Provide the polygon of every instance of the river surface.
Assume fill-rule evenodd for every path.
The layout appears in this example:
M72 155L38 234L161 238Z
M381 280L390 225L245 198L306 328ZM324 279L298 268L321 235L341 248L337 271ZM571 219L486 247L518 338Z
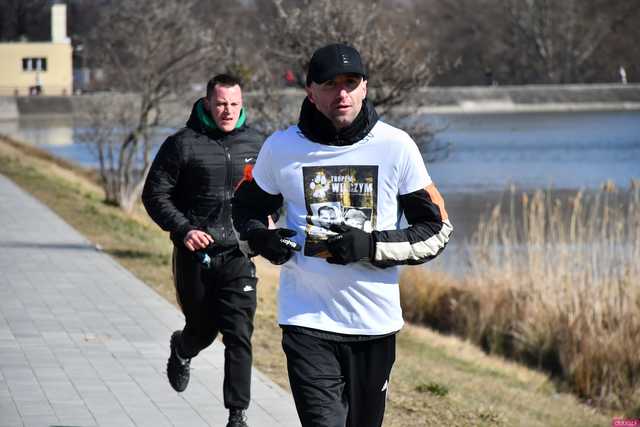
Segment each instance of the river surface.
M439 130L425 153L429 172L445 197L454 226L457 245L447 250L436 264L450 271L460 260L456 252L474 231L478 219L486 213L501 196L502 192L512 184L523 190L549 188L573 190L582 189L596 189L604 182L610 180L620 187L627 187L631 179L640 179L640 111L608 112L537 113L432 115L419 118ZM84 127L67 117L42 117L0 122L0 133L40 146L53 154L88 167L97 167L96 157L90 146L80 141ZM155 134L155 141L158 145L175 129L163 128Z
M620 186L627 186L631 178L640 178L640 112L583 112L573 113L487 114L433 116L431 120L437 127L445 130L436 134L435 145L449 145L448 154L442 160L429 163L429 171L444 193L494 190L501 191L510 183L526 189L545 187L564 188L596 188L606 180L611 180Z
M500 191L510 184L526 189L547 187L562 188L596 188L606 180L611 180L620 186L626 186L631 178L640 178L640 111L626 112L524 113L498 114L464 114L434 115L423 117L437 131L434 141L427 148L428 170L443 193ZM18 121L0 121L0 133L37 145L56 155L88 167L97 167L96 155L89 145L81 141L83 126L66 117L43 117L39 118L23 118ZM162 127L156 134L154 139L157 145L175 129Z

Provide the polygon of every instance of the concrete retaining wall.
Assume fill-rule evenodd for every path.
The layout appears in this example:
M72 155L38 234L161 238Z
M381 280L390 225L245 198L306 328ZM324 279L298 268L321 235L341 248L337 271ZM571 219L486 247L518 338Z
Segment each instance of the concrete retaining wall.
M19 118L19 113L16 101L14 97L0 97L0 120L13 120Z
M15 97L18 110L20 115L51 114L72 114L74 111L71 97L63 96L29 96L25 97Z
M544 85L485 87L431 87L415 91L410 101L406 105L407 111L416 111L417 106L420 112L430 113L471 113L557 111L567 111L640 110L640 84L600 84L598 85ZM52 114L73 114L83 111L88 100L95 97L110 96L106 93L78 96L0 97L0 119L15 119L19 115ZM184 123L189 113L192 103L200 94L186 94L163 105L163 117L167 117L169 122ZM279 95L295 106L296 111L304 94L303 90L285 89ZM250 106L252 97L261 95L248 92L246 96L246 103Z
M596 84L592 85L541 85L478 87L431 87L417 91L413 97L415 105L420 105L423 112L441 113L479 113L508 112L585 111L630 110L640 110L640 84Z

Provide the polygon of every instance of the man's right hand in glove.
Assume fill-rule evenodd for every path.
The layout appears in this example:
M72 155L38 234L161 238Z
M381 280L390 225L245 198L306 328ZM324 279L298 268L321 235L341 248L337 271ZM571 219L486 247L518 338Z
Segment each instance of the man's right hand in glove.
M259 228L247 232L247 241L252 251L257 254L262 256L267 259L272 263L276 265L281 265L288 261L293 255L294 251L300 251L301 247L294 240L288 239L298 234L293 230L282 228L273 229Z

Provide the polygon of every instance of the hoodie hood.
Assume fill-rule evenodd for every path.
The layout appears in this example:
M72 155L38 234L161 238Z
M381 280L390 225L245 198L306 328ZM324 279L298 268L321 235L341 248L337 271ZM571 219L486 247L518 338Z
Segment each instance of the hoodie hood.
M304 99L299 118L298 126L304 135L311 141L328 145L334 145L338 146L351 145L361 140L368 134L378 121L378 116L372 104L365 98L360 112L353 122L347 127L337 130L330 120L320 112L308 98Z
M208 111L207 112L204 106L204 98L199 98L194 104L189 118L186 124L186 127L215 139L218 139L226 135L233 134L245 127L246 115L244 107L241 109L240 116L236 124L235 129L230 132L224 132L218 128L215 122Z

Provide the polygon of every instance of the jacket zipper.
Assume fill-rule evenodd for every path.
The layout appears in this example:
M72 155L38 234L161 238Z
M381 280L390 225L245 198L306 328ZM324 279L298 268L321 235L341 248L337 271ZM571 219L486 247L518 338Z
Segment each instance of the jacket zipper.
M227 240L227 234L226 223L228 216L229 212L228 211L231 200L230 188L232 188L232 164L230 151L223 141L222 145L225 153L226 172L224 194L224 201L222 214L221 219L222 217L221 225L222 223L222 240L225 241Z

